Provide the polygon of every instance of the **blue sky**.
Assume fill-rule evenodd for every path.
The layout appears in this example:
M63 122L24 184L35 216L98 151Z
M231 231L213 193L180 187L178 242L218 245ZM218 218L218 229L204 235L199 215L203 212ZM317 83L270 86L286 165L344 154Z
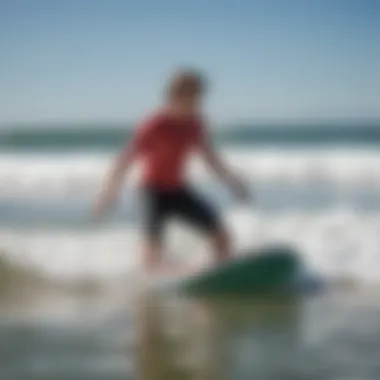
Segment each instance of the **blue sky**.
M68 121L133 120L159 103L162 87L169 72L178 65L191 65L206 70L213 85L207 105L211 117L217 122L258 119L371 118L380 118L380 0L193 0L188 2L176 0L0 0L0 123Z

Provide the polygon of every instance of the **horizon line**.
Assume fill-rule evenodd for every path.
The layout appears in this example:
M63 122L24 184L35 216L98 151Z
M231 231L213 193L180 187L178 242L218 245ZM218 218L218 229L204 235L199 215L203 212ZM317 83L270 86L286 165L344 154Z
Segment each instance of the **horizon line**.
M380 124L380 117L317 117L311 118L299 117L297 118L263 118L239 119L223 122L210 122L211 127L216 128L227 128L233 126L237 127L238 126L242 127L251 124L272 124L274 123L279 126L292 124L315 125L315 123L332 124L330 123L339 124L366 123L371 124L376 123ZM114 120L105 119L103 120L52 120L28 121L0 122L0 131L6 129L21 128L19 129L38 127L37 129L64 127L69 129L73 127L105 127L108 123L110 127L121 126L129 127L137 123L136 121L126 119Z

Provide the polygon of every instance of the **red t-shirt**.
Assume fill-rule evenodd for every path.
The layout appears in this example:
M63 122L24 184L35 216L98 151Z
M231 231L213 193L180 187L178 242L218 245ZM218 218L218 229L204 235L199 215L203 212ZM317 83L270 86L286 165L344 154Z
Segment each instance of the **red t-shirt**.
M143 185L150 186L160 189L174 189L180 187L184 182L185 166L188 158L192 151L199 147L204 142L204 129L202 120L195 116L186 120L177 120L166 112L162 111L149 117L138 126L132 142L132 149L133 155L142 159L143 164L141 181Z

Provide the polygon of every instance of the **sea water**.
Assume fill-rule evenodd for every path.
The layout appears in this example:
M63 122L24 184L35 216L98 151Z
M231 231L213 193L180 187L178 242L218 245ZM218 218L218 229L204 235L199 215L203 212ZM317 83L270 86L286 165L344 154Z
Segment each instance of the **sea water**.
M38 148L33 144L10 149L5 143L0 155L0 379L180 379L184 378L224 379L380 379L380 333L380 311L377 293L380 283L380 248L378 234L380 223L380 155L373 145L357 144L294 144L220 143L219 148L225 161L245 179L251 189L252 201L247 205L236 202L218 180L195 158L189 167L189 176L194 186L218 208L231 232L235 251L239 254L267 244L282 243L293 246L299 253L304 265L305 277L312 276L326 285L320 293L289 300L189 300L138 293L140 203L136 183L140 171L137 165L125 181L118 206L102 221L95 224L90 221L89 212L117 147L56 147L51 139ZM167 259L187 264L212 260L207 244L195 233L174 220L168 227L166 253Z

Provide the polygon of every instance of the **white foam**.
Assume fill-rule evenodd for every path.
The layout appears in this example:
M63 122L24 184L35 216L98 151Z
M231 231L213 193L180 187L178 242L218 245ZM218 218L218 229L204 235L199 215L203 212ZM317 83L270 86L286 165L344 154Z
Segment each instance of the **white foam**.
M380 224L380 215L370 217L339 209L323 212L316 217L313 213L294 212L273 216L257 213L230 210L226 215L226 219L231 229L237 251L268 243L283 242L294 245L298 250L309 267L327 278L349 277L361 282L379 282L380 246L377 228ZM85 277L108 281L125 276L137 269L139 258L139 238L137 230L130 228L121 228L80 231L51 231L47 230L27 231L4 229L0 231L1 248L11 256L12 260L22 266L32 268L45 276L55 279L66 280L73 280ZM203 260L210 259L205 241L190 231L175 226L169 235L168 252L176 258L184 261Z
M276 241L294 244L310 267L326 277L334 278L349 276L361 282L380 282L380 243L378 239L380 224L380 215L355 211L349 204L343 203L315 212L293 208L283 212L243 209L226 209L225 218L231 229L237 250ZM3 227L0 231L0 246L16 263L37 271L51 278L71 280L86 277L108 280L125 276L135 269L138 261L139 240L136 225L75 231L74 229L51 230L47 229L22 230ZM364 190L380 188L380 154L372 151L281 151L234 151L228 150L225 158L231 166L235 167L249 179L258 184L269 183L309 184L322 183L340 189L360 188ZM27 197L44 201L62 197L88 197L97 189L111 161L110 155L72 155L68 156L16 155L2 153L0 159L0 200L9 197ZM174 257L183 260L202 260L207 258L208 249L204 242L187 230L175 227L171 236L169 250ZM199 180L208 176L199 162L194 162L190 169L190 175ZM139 173L135 170L132 178Z
M264 183L269 182L295 184L312 184L317 182L337 186L358 186L364 188L368 187L380 189L380 156L377 152L353 151L284 151L280 153L276 151L235 151L227 150L225 156L226 161L248 179L254 182ZM0 158L0 197L10 196L33 197L61 197L77 195L87 196L98 188L112 162L112 158L109 154L63 155L21 155L1 153ZM195 179L204 179L209 177L204 167L198 160L194 160L189 169L190 176ZM135 183L139 171L137 166L128 177L128 183Z
M52 231L44 230L23 231L10 229L4 229L0 230L1 249L7 254L9 259L22 267L31 269L48 278L63 281L79 280L85 278L93 278L99 280L111 280L129 273L137 264L136 244L137 234L130 230L123 229L108 230L92 230L87 232L71 230Z

